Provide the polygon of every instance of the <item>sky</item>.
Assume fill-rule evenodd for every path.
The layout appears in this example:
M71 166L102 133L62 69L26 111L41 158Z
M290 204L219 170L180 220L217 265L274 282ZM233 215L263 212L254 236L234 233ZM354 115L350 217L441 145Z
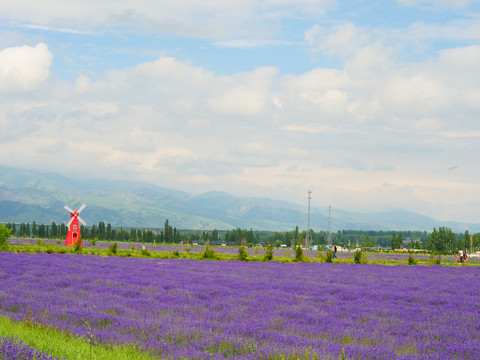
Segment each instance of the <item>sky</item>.
M0 165L62 174L68 177L142 181L195 194L215 190L241 196L286 200L307 206L308 189L312 191L312 206L350 211L371 212L404 209L444 220L480 223L480 0L247 0L243 1L141 0L96 1L50 0L41 1L0 1Z

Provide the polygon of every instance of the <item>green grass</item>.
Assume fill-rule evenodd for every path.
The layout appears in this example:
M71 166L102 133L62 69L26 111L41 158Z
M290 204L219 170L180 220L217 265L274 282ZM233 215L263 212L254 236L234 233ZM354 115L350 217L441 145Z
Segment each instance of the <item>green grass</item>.
M6 336L11 338L15 338L30 346L50 355L63 359L63 357L69 360L129 360L127 359L150 360L154 358L145 353L140 353L134 345L129 346L109 347L94 345L90 345L87 340L82 337L75 337L55 329L22 322L15 322L11 318L4 316L0 316L0 336Z

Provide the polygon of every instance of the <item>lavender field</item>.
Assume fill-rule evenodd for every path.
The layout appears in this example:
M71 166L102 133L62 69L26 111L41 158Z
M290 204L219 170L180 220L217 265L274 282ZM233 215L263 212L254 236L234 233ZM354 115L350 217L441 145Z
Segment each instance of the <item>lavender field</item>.
M139 350L161 359L340 359L343 350L346 359L480 359L480 271L475 267L357 265L350 264L250 262L230 261L226 262L177 259L150 259L48 254L20 254L0 252L0 313L20 321L30 321L59 329L77 336L93 336L96 346L136 344Z

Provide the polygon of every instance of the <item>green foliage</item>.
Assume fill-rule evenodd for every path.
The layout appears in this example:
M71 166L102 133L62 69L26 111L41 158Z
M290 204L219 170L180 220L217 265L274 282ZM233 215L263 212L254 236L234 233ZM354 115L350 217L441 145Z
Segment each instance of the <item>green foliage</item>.
M172 253L173 257L177 258L180 257L180 251L179 253L178 249L175 249Z
M439 227L438 231L434 228L428 239L428 249L441 253L455 253L458 251L459 245L453 232L450 228L443 227Z
M10 236L11 230L6 227L5 224L1 224L0 227L0 251L8 251L9 249L8 240Z
M394 233L393 234L391 242L391 246L392 250L398 249L402 249L404 246L401 232L398 236Z
M109 255L116 255L118 251L118 246L117 242L115 242L109 246Z
M217 258L215 250L208 247L208 245L207 245L204 252L202 253L201 258L206 259L210 259L215 260Z
M429 263L433 265L440 265L441 263L441 255L438 255L437 257L432 253L429 257Z
M263 259L263 261L271 261L273 258L273 254L274 244L270 243L266 245L265 252Z
M320 251L317 256L317 258L318 258L320 262L325 262L326 257L325 256L322 251Z
M303 254L303 250L301 246L300 245L296 247L295 252L296 252L295 259L296 262L302 262L304 259Z
M148 256L146 257L150 256L150 253L148 249L144 246L142 246L141 253L142 256Z
M413 254L410 254L408 258L408 265L416 265L417 261L413 256Z
M73 248L74 252L78 253L82 252L82 247L81 240L79 237L76 242L74 244Z
M365 262L364 256L361 250L356 250L354 254L354 263L357 264L361 264Z
M96 235L94 238L90 240L91 244L94 246L96 246L96 242L98 241L98 237Z
M326 252L326 256L325 261L327 263L332 263L333 261L333 251L329 250Z
M243 261L248 261L248 257L249 255L245 247L246 246L241 246L238 251L238 260Z

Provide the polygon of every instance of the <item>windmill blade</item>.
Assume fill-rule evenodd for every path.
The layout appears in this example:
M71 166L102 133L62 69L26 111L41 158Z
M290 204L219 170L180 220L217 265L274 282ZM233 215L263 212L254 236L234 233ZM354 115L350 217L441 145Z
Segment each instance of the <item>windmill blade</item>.
M77 218L79 221L80 222L85 226L86 226L86 222L80 217L77 217Z
M66 205L64 207L69 213L73 213L73 210Z
M71 217L70 221L67 223L67 227L69 228L74 219L74 217Z
M77 212L78 213L80 213L86 206L86 204L83 204Z

